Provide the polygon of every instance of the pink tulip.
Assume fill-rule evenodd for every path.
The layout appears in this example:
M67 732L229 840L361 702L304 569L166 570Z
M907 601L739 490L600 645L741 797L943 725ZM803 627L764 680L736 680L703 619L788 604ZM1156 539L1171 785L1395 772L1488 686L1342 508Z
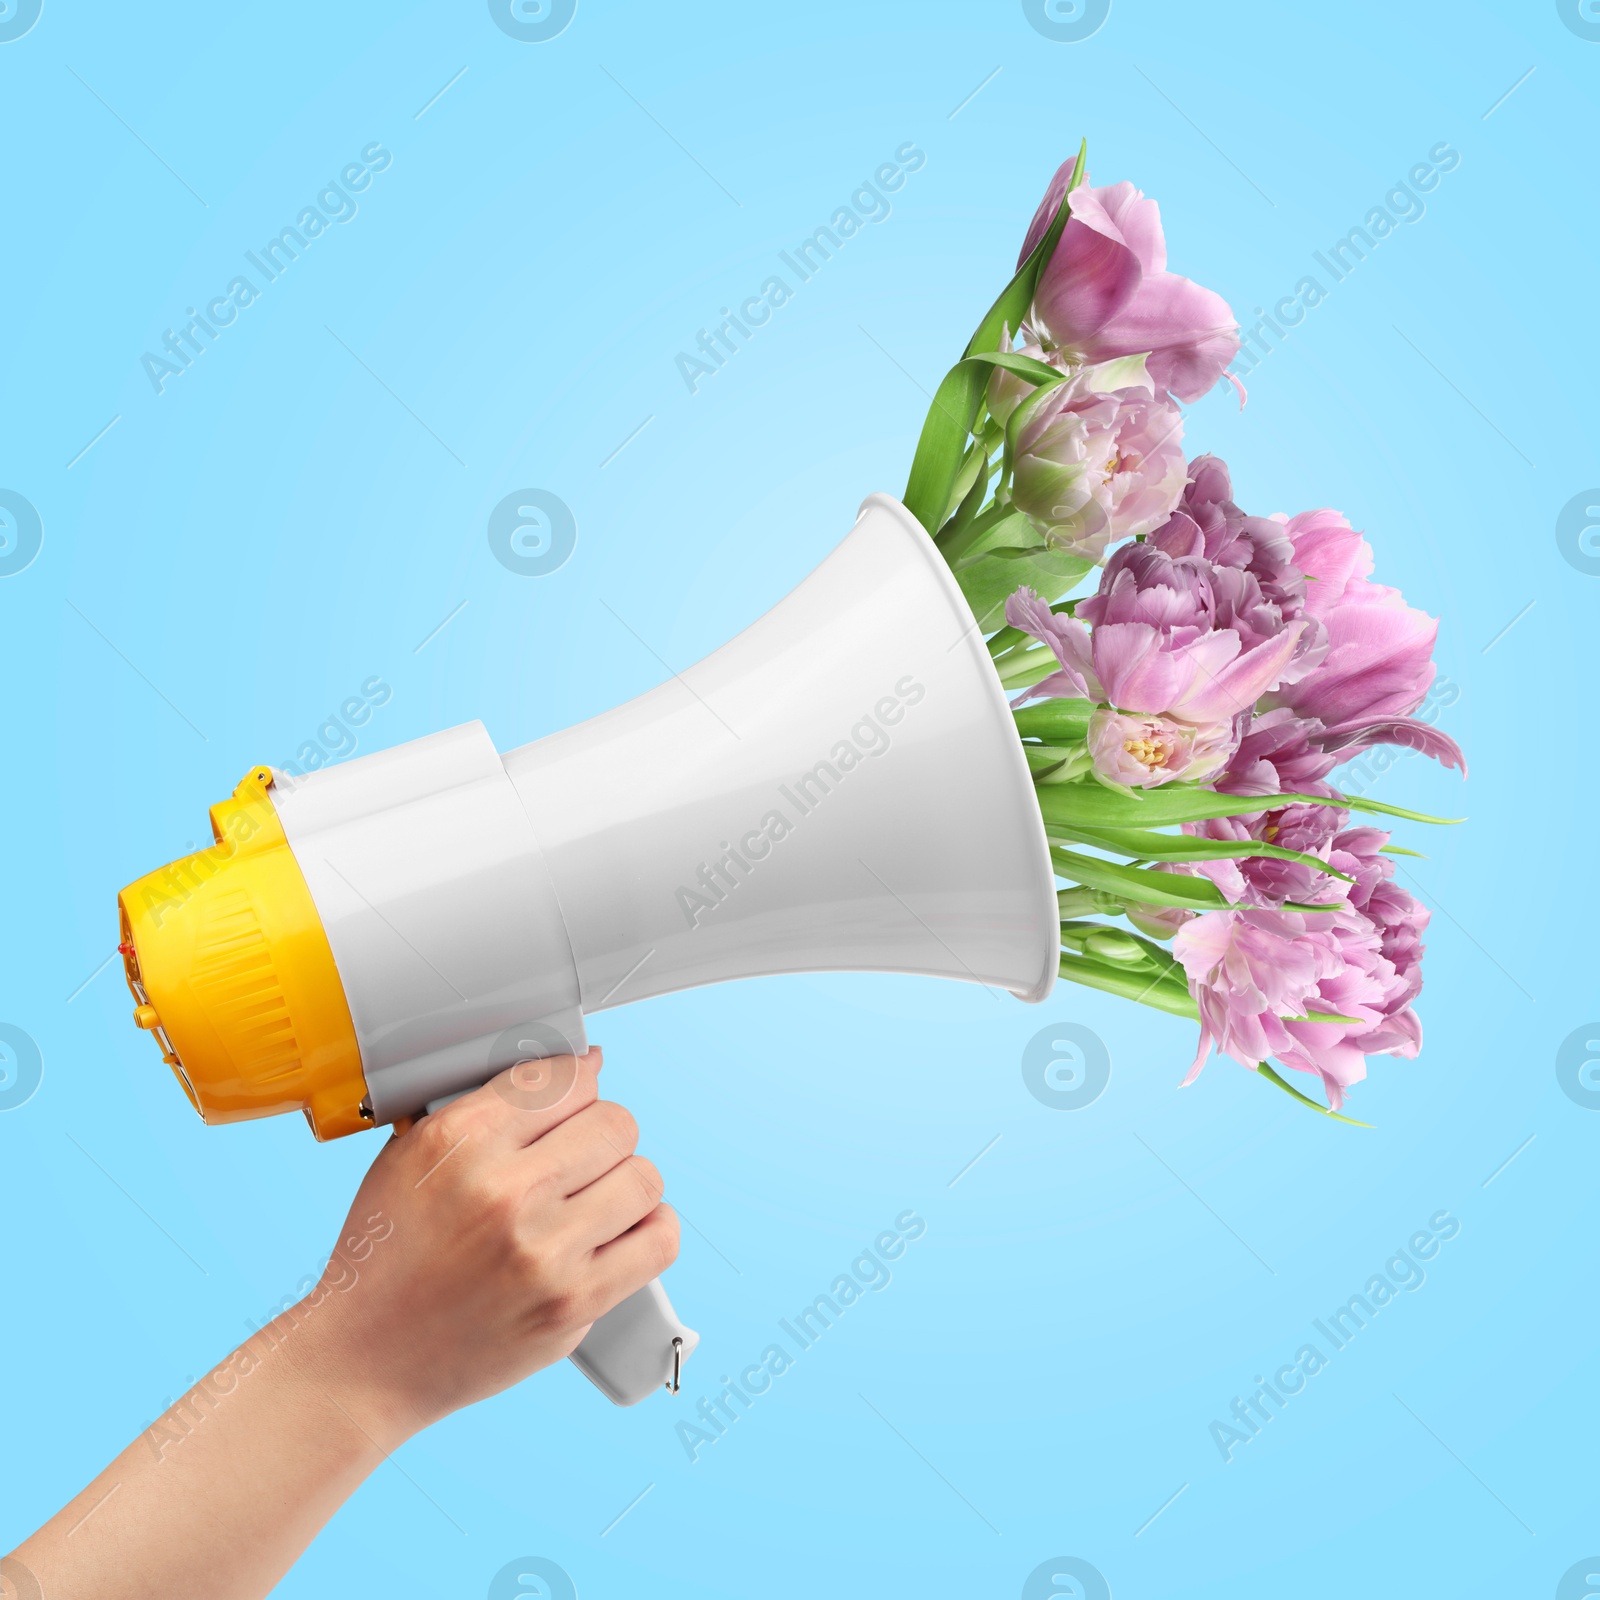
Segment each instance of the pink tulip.
M1187 831L1209 837L1263 839L1319 855L1353 882L1345 883L1304 864L1257 858L1195 865L1236 902L1235 909L1205 913L1184 923L1174 936L1173 953L1184 968L1202 1018L1199 1050L1185 1082L1193 1082L1213 1045L1250 1068L1272 1056L1289 1067L1321 1077L1331 1109L1340 1109L1348 1086L1365 1077L1367 1054L1417 1055L1422 1031L1411 1005L1421 987L1422 934L1430 914L1393 881L1394 863L1379 852L1390 836L1379 829L1342 827L1349 814L1334 808L1294 805L1253 818L1191 825ZM1297 912L1280 909L1285 899L1330 906L1326 912ZM1311 1011L1351 1019L1334 1023L1305 1020Z
M1217 294L1166 270L1166 252L1157 203L1126 182L1095 190L1085 180L1069 197L1069 218L1038 280L1032 322L1074 360L1090 362L1147 352L1151 378L1182 401L1197 400L1215 384L1239 348L1237 325L1226 302ZM1058 170L1032 222L1019 259L1019 265L1048 230L1070 177L1071 162Z
M1365 541L1337 512L1322 509L1290 518L1286 525L1298 560L1313 580L1307 586L1306 608L1327 626L1329 649L1319 668L1282 692L1277 699L1303 717L1314 717L1330 730L1349 722L1408 716L1420 705L1436 673L1431 659L1438 622L1405 604L1398 590L1368 582L1373 557Z
M1182 444L1182 417L1173 401L1156 391L1138 358L1083 368L1046 394L1018 432L1011 501L1053 545L1098 561L1108 544L1147 533L1167 519L1184 488L1186 473ZM990 387L990 409L1004 421L1022 397L1014 392L1021 382L998 370Z
M1090 716L1086 743L1096 771L1111 781L1135 788L1155 787L1177 779L1196 782L1207 782L1225 764L1234 747L1235 735L1231 722L1196 727L1161 716L1133 716L1101 707Z

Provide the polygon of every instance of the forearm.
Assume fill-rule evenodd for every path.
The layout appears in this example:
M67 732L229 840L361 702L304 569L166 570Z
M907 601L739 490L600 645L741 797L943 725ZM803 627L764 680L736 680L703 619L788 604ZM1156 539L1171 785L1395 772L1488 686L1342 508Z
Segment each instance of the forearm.
M190 1600L252 1600L269 1592L338 1507L412 1430L394 1417L394 1407L369 1389L340 1321L337 1296L308 1297L241 1346L126 1448L85 1490L15 1552L52 1600Z
M677 1253L677 1218L661 1202L661 1174L634 1151L638 1128L626 1110L598 1099L599 1051L518 1065L565 1073L564 1094L528 1107L514 1069L386 1142L369 1170L317 1289L234 1352L134 1441L89 1487L14 1553L47 1600L256 1600L274 1586L340 1505L387 1455L428 1423L494 1394L573 1352L593 1321L669 1266Z

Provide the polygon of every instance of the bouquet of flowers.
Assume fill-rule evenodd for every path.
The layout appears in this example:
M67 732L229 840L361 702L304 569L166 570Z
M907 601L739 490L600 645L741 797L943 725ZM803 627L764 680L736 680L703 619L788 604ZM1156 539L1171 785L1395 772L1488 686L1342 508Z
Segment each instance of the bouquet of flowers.
M1456 743L1414 716L1433 680L1436 622L1370 578L1372 550L1338 511L1250 516L1235 503L1228 466L1210 454L1185 461L1181 404L1205 395L1225 373L1240 344L1235 319L1220 296L1168 270L1158 206L1127 182L1092 188L1083 150L1057 172L1026 234L1016 272L937 391L918 444L904 501L935 539L984 630L1030 763L1061 889L1061 977L1199 1021L1199 1048L1184 1084L1194 1081L1213 1046L1324 1114L1337 1115L1368 1054L1417 1055L1425 909L1395 880L1394 856L1412 854L1351 813L1446 821L1341 793L1327 781L1339 764L1377 743L1405 746L1466 772ZM1327 1107L1294 1088L1268 1061L1321 1078Z

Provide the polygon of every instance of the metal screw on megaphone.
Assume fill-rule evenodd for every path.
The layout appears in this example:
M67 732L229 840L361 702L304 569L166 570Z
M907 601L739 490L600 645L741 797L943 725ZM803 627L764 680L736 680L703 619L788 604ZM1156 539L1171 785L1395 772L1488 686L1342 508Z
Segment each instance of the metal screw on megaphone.
M552 1024L540 1021L518 1025L503 1031L496 1039L490 1057L491 1063L511 1061L510 1071L500 1070L491 1081L496 1094L517 1110L543 1111L560 1104L575 1085L577 1074L575 1057L581 1053L574 1041Z
M486 1600L577 1600L577 1589L569 1574L553 1560L537 1556L524 1556L509 1562L496 1573L488 1588Z
M41 1583L31 1569L14 1556L0 1557L0 1600L44 1600L44 1593Z
M1073 1111L1083 1109L1098 1099L1110 1081L1112 1063L1109 1051L1100 1036L1085 1026L1061 1020L1039 1030L1025 1046L1021 1060L1022 1077L1030 1093L1042 1104L1053 1109Z

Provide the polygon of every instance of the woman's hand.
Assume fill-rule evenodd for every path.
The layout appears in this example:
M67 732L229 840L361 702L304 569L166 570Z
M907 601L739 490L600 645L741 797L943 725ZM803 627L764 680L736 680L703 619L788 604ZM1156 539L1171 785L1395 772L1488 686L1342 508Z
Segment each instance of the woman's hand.
M678 1219L661 1201L662 1178L651 1161L635 1154L638 1126L624 1107L598 1099L599 1049L585 1055L522 1063L392 1138L361 1184L319 1291L322 1297L307 1323L318 1326L314 1345L339 1369L365 1413L352 1411L381 1443L406 1435L456 1409L487 1397L570 1354L599 1316L666 1269L678 1255Z
M670 1265L678 1251L678 1219L661 1201L657 1168L634 1152L638 1129L625 1109L597 1099L598 1049L584 1055L523 1063L392 1138L369 1169L318 1287L219 1364L67 1506L4 1561L0 1581L26 1595L25 1581L49 1596L94 1595L100 1600L253 1600L268 1593L342 1502L405 1438L452 1410L495 1393L572 1352L594 1320Z

